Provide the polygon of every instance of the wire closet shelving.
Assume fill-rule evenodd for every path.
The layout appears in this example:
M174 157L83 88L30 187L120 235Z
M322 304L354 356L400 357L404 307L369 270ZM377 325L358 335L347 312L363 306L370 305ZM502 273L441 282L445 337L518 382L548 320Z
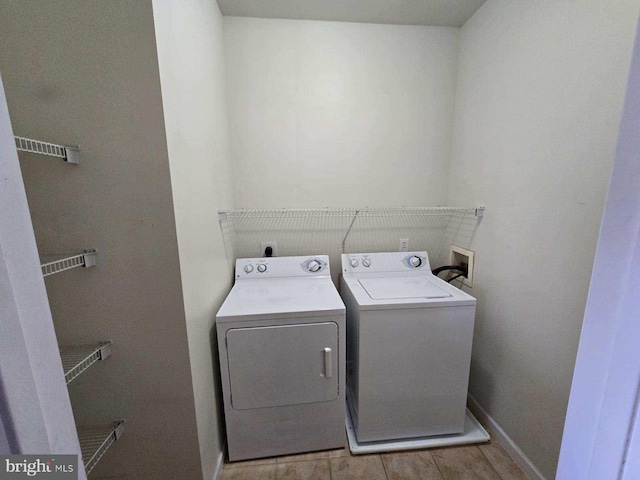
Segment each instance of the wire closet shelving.
M112 341L105 341L95 345L86 345L62 347L60 349L61 356L66 383L69 384L81 374L98 361L105 360L111 353Z
M231 266L236 258L261 257L260 242L276 242L278 255L328 254L336 263L342 253L398 251L400 239L410 239L408 250L427 250L434 266L443 264L448 260L449 246L453 244L465 247L469 244L486 208L482 207L391 207L280 209L243 209L219 211L218 216L228 259ZM335 272L340 270L332 267Z
M78 434L82 455L83 462L85 466L86 473L89 474L114 442L120 439L125 429L125 420L121 420L105 425L101 425L86 427L79 427Z
M96 265L96 259L97 251L94 249L88 249L83 251L85 253L75 254L62 254L40 255L42 275L45 277L78 267L92 267Z
M72 164L80 164L79 154L80 150L78 146L66 145L60 145L41 141L18 136L15 136L16 149L20 151L56 157L63 159L66 162Z
M77 431L84 465L87 475L91 472L113 443L121 437L125 429L125 420L119 420L107 425L87 426L79 426ZM68 385L98 361L105 360L111 353L112 341L104 341L94 345L79 345L60 348L60 352L66 385ZM96 256L98 252L94 249L88 249L80 253L45 255L41 255L40 259L42 275L46 277L78 267L92 267L97 265ZM15 140L16 150L60 158L71 164L80 164L79 147L70 145L60 145L22 137L16 136Z

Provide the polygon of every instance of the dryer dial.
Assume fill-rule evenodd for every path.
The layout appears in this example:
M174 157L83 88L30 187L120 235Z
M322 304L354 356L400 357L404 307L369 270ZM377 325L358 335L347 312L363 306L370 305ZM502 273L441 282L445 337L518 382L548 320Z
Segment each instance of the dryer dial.
M322 266L322 265L319 261L315 260L311 260L307 265L307 267L308 271L312 272L316 272L320 270Z
M422 260L420 257L416 256L412 256L409 258L409 262L410 266L416 267L416 268L421 266L422 264Z

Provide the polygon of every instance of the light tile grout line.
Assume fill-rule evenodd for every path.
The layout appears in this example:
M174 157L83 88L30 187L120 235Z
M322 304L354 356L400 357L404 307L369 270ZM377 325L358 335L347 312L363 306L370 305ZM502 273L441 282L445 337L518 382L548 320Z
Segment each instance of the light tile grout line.
M477 444L473 446L480 452L482 456L487 462L491 468L496 474L499 479L504 480L503 478L496 469L493 464L487 456L482 451Z
M479 449L479 445L476 445L476 446L482 455L487 461L498 477L502 480L509 480L503 478L494 466L490 459L484 453L480 447ZM517 467L521 470L519 466ZM512 461L511 457L509 457Z
M382 462L383 469L385 476L386 480L389 480L388 474L387 473L386 466L382 457L382 454L378 454L381 464Z
M430 454L433 461L437 468L439 473L442 480L446 480L444 475L439 465L438 464L436 457L433 454L431 450L429 450L429 454Z
M382 463L383 469L385 474L385 478L388 480L389 480L388 474L387 472L385 463L382 457L382 454L379 455L379 456Z
M504 480L502 476L500 474L496 469L491 461L477 445L476 445L482 456L486 459L488 463L491 467L492 469L501 480Z

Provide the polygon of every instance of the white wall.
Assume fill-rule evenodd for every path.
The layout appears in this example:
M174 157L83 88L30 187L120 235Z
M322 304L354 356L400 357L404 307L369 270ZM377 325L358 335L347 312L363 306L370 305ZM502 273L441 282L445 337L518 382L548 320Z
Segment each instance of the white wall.
M154 15L173 195L183 291L187 325L203 478L212 479L217 463L221 459L223 444L221 434L219 370L215 345L215 315L231 285L232 275L227 264L222 236L217 217L217 209L232 207L224 56L223 47L222 18L215 0L153 0Z
M89 269L75 269L45 279L57 336L62 345L90 343L111 338L114 343L112 355L68 385L77 424L99 424L126 417L126 432L97 465L91 478L202 479L178 252L151 1L111 0L2 0L0 20L0 66L15 134L62 143L79 143L81 150L81 165L73 166L52 158L20 153L21 165L39 251L43 253L77 251L91 246L98 249L98 267Z
M485 203L488 211L470 247L477 252L473 292L478 301L470 391L483 408L495 419L548 479L554 476L597 236L611 167L639 5L638 0L597 1L525 1L489 0L461 29L449 196L450 204Z
M224 44L226 57L231 150L233 160L234 200L237 207L250 208L286 207L440 205L446 202L458 39L458 29L446 28L224 17Z
M637 33L611 180L597 248L567 414L556 480L596 480L611 478L631 480L640 478L640 419L637 415L638 397L640 326L637 315L640 310L640 171L637 166L640 155L640 137L637 132L640 121L640 37Z

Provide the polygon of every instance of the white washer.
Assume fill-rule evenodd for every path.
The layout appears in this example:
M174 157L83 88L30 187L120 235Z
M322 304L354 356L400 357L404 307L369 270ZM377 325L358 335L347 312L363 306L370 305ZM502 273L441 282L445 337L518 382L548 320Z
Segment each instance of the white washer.
M427 252L397 253L342 254L341 293L347 307L347 402L350 414L350 443L354 453L484 441L490 438L474 419L467 418L466 405L476 302L474 298L432 274ZM380 448L357 451L367 444L376 445ZM415 439L426 438L428 443L419 443ZM465 439L472 429L476 432ZM402 446L394 447L394 440Z
M328 256L323 255L304 257L285 257L242 259L236 260L236 282L216 316L217 330L229 458L232 461L343 447L345 442L345 307L330 277Z

